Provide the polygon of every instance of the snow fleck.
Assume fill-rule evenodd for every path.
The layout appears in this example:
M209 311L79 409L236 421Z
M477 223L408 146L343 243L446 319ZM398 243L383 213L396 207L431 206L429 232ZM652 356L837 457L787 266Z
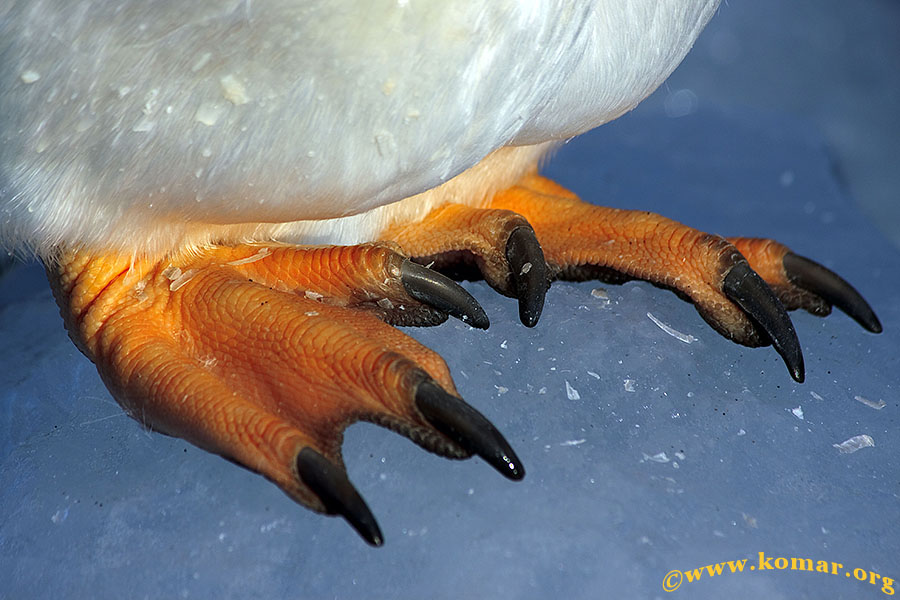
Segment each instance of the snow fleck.
M813 391L810 391L810 396L819 401L821 401L825 399L820 395Z
M267 533L275 529L286 522L287 519L281 518L275 520L271 522L260 526L260 533Z
M595 372L591 371L587 371L587 374L593 377L598 380L601 379L600 375Z
M861 396L857 395L853 397L857 401L876 410L882 410L887 404L882 400L873 401Z
M305 297L311 300L321 300L323 297L323 295L319 293L310 290L306 290L304 293Z
M875 445L873 438L867 434L862 434L850 438L839 444L833 444L833 447L837 448L841 454L850 454L866 447L874 447Z
M392 133L386 130L381 130L374 132L373 139L379 156L384 157L391 157L396 155L398 151L397 143Z
M591 290L591 296L598 299L609 301L609 297L607 291L602 288L595 288Z
M160 92L159 88L152 88L145 96L145 103L142 109L142 113L147 116L152 115L155 111L159 101L158 97Z
M694 336L682 333L672 328L660 320L651 313L647 312L648 318L667 334L685 343L689 344L699 340L695 337Z
M624 388L626 392L635 392L635 380L631 379L625 379L623 383L624 384Z
M524 275L531 271L532 266L533 266L531 262L525 262L522 266L520 271L520 275Z
M392 301L388 298L382 298L375 302L379 307L385 310L390 310L394 308Z
M222 105L214 102L204 102L198 107L194 117L195 121L207 126L212 126L216 124L220 118L224 115L225 109Z
M670 459L665 452L660 452L652 456L645 453L641 453L643 457L642 462L650 461L651 462L661 463L662 464L670 462Z
M317 316L320 314L316 311L306 311L304 314L307 316L312 317Z
M500 348L505 349L507 349L508 345L508 344L507 340L503 340L500 345Z
M55 524L59 524L63 522L67 519L69 512L68 508L60 510L57 510L51 518L51 521Z
M538 394L541 395L545 394L547 393L547 389L546 387L542 387L538 390Z
M586 439L581 438L583 439L572 440L568 440L560 443L559 445L562 446L577 446L582 444L586 442Z
M37 81L42 77L39 73L31 69L27 69L21 73L20 76L21 81L26 84L30 84Z
M738 431L737 435L739 436L743 436L746 435L747 432L742 428Z
M144 279L137 282L133 288L135 295L139 301L144 301L148 296L146 292L146 287L149 282L145 279Z
M498 393L498 395L502 395L508 392L509 390L510 389L504 386L499 386L495 385L494 387L495 387Z
M801 406L797 407L789 410L796 417L801 420L803 420L804 416L804 414Z
M232 74L228 74L220 79L219 83L222 89L223 97L229 102L236 106L245 104L250 101L244 83L239 80Z
M581 398L579 393L576 389L572 387L570 383L566 379L565 383L567 398L570 400L578 400Z

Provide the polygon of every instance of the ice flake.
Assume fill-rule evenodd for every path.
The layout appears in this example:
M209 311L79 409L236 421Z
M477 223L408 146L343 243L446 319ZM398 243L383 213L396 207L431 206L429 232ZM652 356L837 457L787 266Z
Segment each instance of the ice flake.
M862 434L850 438L839 444L833 444L833 447L837 448L841 454L850 454L866 447L874 447L875 445L873 438L867 434Z
M666 463L670 462L670 459L665 452L660 452L652 456L645 453L642 453L643 458L642 461L645 462L647 461L659 463Z
M26 69L20 74L20 78L22 82L26 84L30 84L35 82L39 80L42 76L37 72L30 69Z
M565 381L566 393L569 400L578 400L581 398L579 392L574 388L570 384L567 380Z
M695 337L694 336L682 333L672 328L657 318L652 313L648 312L647 313L648 318L667 334L685 343L689 344L699 340Z
M853 397L857 401L876 410L882 410L887 404L882 400L873 401L861 396L857 395Z

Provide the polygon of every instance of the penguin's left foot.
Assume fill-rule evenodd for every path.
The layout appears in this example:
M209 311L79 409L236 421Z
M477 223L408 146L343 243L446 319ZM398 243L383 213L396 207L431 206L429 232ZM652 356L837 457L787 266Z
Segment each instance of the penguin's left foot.
M368 420L401 433L428 450L454 459L476 454L513 481L524 476L523 467L507 441L485 417L460 398L442 358L388 324L427 325L439 323L451 315L482 329L489 324L483 309L465 290L446 277L408 260L391 243L358 246L304 248L274 245L248 245L210 248L198 253L156 262L70 251L46 268L71 338L96 365L109 390L128 413L149 428L183 438L265 475L295 500L316 511L343 516L367 542L380 546L383 538L374 516L349 480L341 458L342 431L355 421Z
M786 311L800 308L822 317L828 314L834 304L871 332L881 332L881 326L870 306L854 288L833 272L769 239L724 238L699 231L653 213L596 206L583 202L576 195L548 179L531 172L516 185L496 195L485 209L448 204L434 210L420 223L398 225L384 233L385 238L398 242L410 256L453 274L465 277L480 273L497 291L518 298L522 323L532 327L537 322L546 289L552 279L582 280L597 279L617 283L639 278L670 289L694 304L700 314L715 330L735 342L749 346L774 345L796 382L804 380L804 363L797 335Z

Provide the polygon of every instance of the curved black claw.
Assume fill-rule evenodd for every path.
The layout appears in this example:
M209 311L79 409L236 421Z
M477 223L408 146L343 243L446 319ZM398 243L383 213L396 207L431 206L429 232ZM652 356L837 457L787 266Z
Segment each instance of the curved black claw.
M830 304L836 306L870 332L881 333L883 328L871 307L859 293L847 282L835 273L823 266L807 258L788 252L784 257L782 263L789 280L796 285L820 297Z
M401 265L401 281L407 293L417 300L459 319L475 328L484 329L489 328L489 320L484 310L474 297L458 284L444 275L407 259Z
M367 505L349 480L345 472L314 449L307 447L301 450L296 459L297 470L301 481L320 498L328 513L342 516L359 534L369 544L376 547L383 545L383 538L380 528Z
M799 383L803 382L805 377L802 351L794 327L784 307L761 277L749 267L748 263L741 261L734 265L724 278L723 293L744 310L765 332L769 337L773 346L783 359L793 379Z
M428 422L442 433L470 452L478 455L506 477L513 480L520 480L525 476L524 468L508 443L496 428L480 413L460 399L448 393L431 379L425 379L418 386L415 396L415 405Z
M548 268L540 245L531 227L522 226L514 229L507 240L506 251L506 257L511 273L519 306L520 321L527 327L533 327L537 324L543 308L545 295L548 287L549 279Z

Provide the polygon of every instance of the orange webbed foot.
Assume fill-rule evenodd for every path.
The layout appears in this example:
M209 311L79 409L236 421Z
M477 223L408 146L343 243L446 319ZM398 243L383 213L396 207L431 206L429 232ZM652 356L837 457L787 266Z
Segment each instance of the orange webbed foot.
M350 247L301 248L271 245L212 248L192 256L155 262L77 252L66 254L47 270L71 336L95 364L115 397L131 415L153 429L178 436L263 474L297 501L317 511L343 516L369 543L380 546L383 537L372 514L347 477L340 451L344 428L358 420L371 421L401 433L428 450L448 457L463 458L477 454L510 479L520 479L525 473L510 445L488 420L459 397L443 359L387 323L436 324L452 314L476 326L487 327L487 318L478 303L454 282L403 257L391 247L385 244Z
M518 185L496 195L486 209L452 205L441 207L427 216L421 227L405 226L390 231L410 255L453 273L453 263L471 257L487 281L501 292L522 298L513 284L516 272L512 265L538 262L537 252L529 248L524 258L517 258L511 231L535 233L547 266L534 272L538 278L576 280L597 279L618 283L639 278L670 289L692 302L705 320L725 337L748 346L774 345L796 382L805 379L801 346L786 310L802 308L819 315L827 315L834 303L873 333L881 330L877 317L862 297L842 279L820 265L796 255L774 241L743 238L728 239L698 231L654 213L608 208L585 203L570 191L534 173L523 178ZM546 290L544 283L533 283L530 290Z

